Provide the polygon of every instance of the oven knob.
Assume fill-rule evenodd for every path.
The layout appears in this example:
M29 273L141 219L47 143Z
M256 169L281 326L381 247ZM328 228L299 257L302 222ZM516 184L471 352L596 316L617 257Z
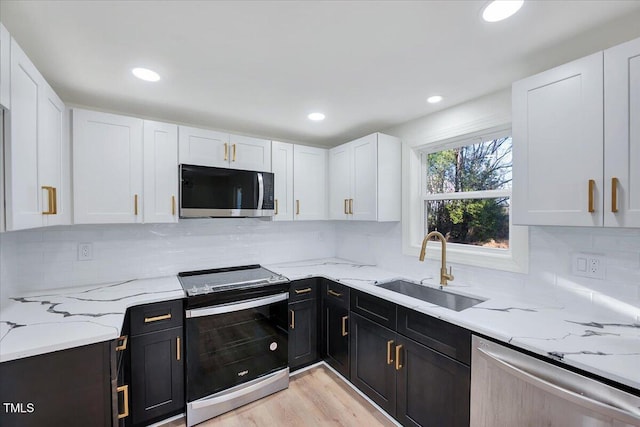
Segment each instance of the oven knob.
M198 293L198 288L194 285L189 291L189 293L194 295Z
M271 351L275 351L276 350L278 346L277 342L272 342L269 347Z
M211 287L208 285L204 285L203 290L205 293L209 293L211 291Z

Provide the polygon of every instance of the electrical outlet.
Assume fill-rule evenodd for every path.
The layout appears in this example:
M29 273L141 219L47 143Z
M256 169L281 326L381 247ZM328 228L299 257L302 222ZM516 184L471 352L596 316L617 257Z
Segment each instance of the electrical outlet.
M78 260L81 261L85 261L92 260L93 251L92 244L93 243L79 243L78 246Z
M572 256L572 274L579 276L603 280L605 278L606 258L603 254L583 253L574 253Z

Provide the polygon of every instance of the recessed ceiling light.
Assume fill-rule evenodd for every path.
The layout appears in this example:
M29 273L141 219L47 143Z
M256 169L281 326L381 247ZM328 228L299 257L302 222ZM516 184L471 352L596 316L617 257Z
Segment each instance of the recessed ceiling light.
M495 22L503 20L513 15L522 7L524 0L494 0L486 6L482 14L483 19L488 22Z
M428 98L427 97L427 102L432 104L437 103L443 100L443 97L439 95L435 95Z
M160 78L159 74L154 71L144 68L133 68L132 71L133 75L142 80L151 82L155 82L160 80Z
M325 119L325 115L323 113L315 112L314 113L310 113L307 118L313 121L321 121Z

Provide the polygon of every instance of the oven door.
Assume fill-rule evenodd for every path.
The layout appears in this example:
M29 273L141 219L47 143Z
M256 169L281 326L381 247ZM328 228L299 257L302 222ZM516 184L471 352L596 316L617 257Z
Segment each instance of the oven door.
M204 308L186 310L186 334L187 350L186 354L187 402L192 402L220 391L288 367L288 328L287 319L288 292L282 292L274 295Z

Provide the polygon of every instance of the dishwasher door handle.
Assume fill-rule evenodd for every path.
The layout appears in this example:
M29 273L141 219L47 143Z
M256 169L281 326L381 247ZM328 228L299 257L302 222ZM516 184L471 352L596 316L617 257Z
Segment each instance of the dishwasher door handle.
M268 305L282 301L287 300L289 296L288 291L274 295L225 304L215 305L210 307L186 310L185 315L186 318L192 318L213 315L228 313L234 312L257 307Z
M583 395L578 391L574 391L557 384L552 383L520 368L513 363L502 359L499 355L480 347L476 347L476 350L491 363L512 375L534 386L558 397L562 399L567 400L598 413L610 416L616 416L618 419L627 420L637 424L640 420L640 410L622 401L616 402L622 407L617 407L605 402L599 401L587 396ZM541 364L546 362L541 362L536 359L532 359L534 363L527 363L529 369L534 371L536 362ZM566 371L566 375L580 377L580 375ZM565 370L561 368L557 368L559 373Z

